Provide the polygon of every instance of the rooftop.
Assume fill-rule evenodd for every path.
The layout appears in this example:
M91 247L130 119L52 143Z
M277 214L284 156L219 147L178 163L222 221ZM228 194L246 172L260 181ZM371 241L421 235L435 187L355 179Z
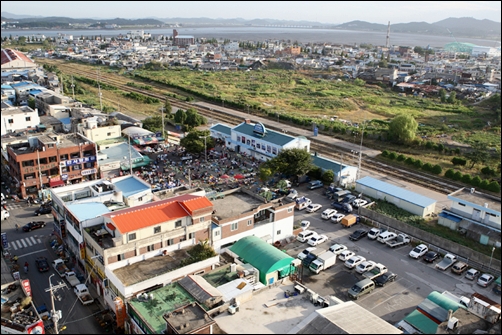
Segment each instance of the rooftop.
M147 191L151 190L151 187L144 182L140 181L139 179L133 178L127 178L122 180L115 183L114 184L118 190L122 191L123 197L128 197L134 194L136 194L140 192Z
M425 208L437 202L435 200L416 193L388 183L379 180L368 176L367 176L356 181L357 184L371 188L405 201Z
M499 216L501 212L501 204L500 199L495 198L490 196L476 191L472 192L470 188L463 188L448 195L448 199L453 200L462 200L471 204L476 205L479 207L484 207L484 210L487 210L495 214L498 213Z
M94 218L110 212L107 206L101 202L87 202L84 203L69 204L66 206L79 221L82 221Z
M28 106L21 106L17 107L13 107L6 109L2 109L1 112L2 115L12 115L17 114L32 113L36 112L33 109Z
M197 333L197 329L205 328L215 323L214 321L205 311L198 303L191 303L171 313L164 315L164 318L173 330L180 334L191 333Z
M216 131L222 133L223 133L230 136L231 135L231 131L232 127L228 126L229 125L219 124L219 123L215 125L211 127L210 126L210 130Z
M243 213L251 211L259 206L264 204L264 202L259 200L252 196L246 193L242 192L235 192L225 196L223 199L212 199L213 207L215 211L215 215L220 219L224 219L236 217Z
M251 138L260 139L279 146L282 146L290 142L295 139L295 137L278 132L274 131L275 130L266 129L265 135L261 136L254 132L255 124L249 124L244 122L237 126L232 129L235 131L246 135Z

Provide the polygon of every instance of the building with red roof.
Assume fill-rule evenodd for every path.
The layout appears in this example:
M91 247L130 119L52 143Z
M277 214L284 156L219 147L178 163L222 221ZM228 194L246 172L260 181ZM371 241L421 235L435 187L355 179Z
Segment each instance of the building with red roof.
M1 49L1 70L5 70L24 69L36 68L38 65L23 53L17 50L9 49Z

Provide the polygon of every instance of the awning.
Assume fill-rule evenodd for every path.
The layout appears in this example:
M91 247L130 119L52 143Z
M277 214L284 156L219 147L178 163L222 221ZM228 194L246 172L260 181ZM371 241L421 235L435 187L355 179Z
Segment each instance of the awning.
M51 180L50 179L49 184L51 188L62 186L66 185L65 184L64 181L63 181L59 179L60 180Z

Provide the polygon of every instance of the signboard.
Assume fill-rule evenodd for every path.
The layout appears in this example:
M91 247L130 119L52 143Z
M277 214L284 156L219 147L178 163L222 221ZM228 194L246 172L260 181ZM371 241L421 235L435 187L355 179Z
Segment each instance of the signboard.
M263 137L264 136L266 132L266 128L265 127L261 122L257 122L254 127L253 132Z
M28 279L24 279L26 280L22 280L22 285L23 289L27 296L32 296L31 288L30 283Z
M91 162L95 162L96 160L96 156L89 156L87 157L79 158L68 160L64 162L66 166L70 166L79 164Z
M4 250L8 248L7 234L4 231L3 233L2 231L1 236L2 247Z
M93 168L94 169L83 170L81 173L82 177L83 176L94 174L97 172L97 169Z
M68 174L62 174L61 177L62 180L64 181L68 180Z

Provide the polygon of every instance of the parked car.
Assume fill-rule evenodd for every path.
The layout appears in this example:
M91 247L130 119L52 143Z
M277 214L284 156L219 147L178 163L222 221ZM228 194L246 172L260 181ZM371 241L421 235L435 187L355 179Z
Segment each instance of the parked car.
M468 268L468 264L464 262L460 261L458 261L452 266L451 271L454 273L458 275L462 275Z
M376 265L376 263L370 260L360 263L356 268L356 272L363 274L364 272L372 270Z
M32 221L34 222L30 222L22 227L23 231L28 232L29 232L36 229L42 228L46 226L46 223L42 221Z
M423 260L429 263L432 263L439 258L439 253L434 251L428 251L424 256Z
M489 286L493 281L495 277L493 275L485 273L478 278L477 284L480 286L485 288Z
M323 187L323 183L322 182L318 180L314 180L314 181L309 182L308 187L308 189L312 190L314 189L321 188Z
M328 239L329 238L325 235L316 235L318 236L314 236L309 239L308 244L312 246L316 246L327 241Z
M306 211L310 213L313 213L317 211L323 207L321 206L323 205L315 203L317 204L309 204L311 205L307 206Z
M344 251L348 249L345 245L339 244L333 244L329 249L329 251L333 252L336 255L338 255Z
M363 199L356 199L352 202L352 206L355 208L358 208L363 206L369 203L367 202L369 201L367 201Z
M332 218L337 212L335 209L328 209L324 210L321 216L322 219L328 220Z
M349 239L353 241L357 241L362 238L368 234L368 231L364 229L359 229L355 231L349 236Z
M333 202L331 205L334 209L348 213L352 213L353 209L351 205L348 203L343 203Z
M481 273L477 270L473 268L470 268L466 273L466 274L465 278L469 280L473 280L477 278L480 274Z
M373 280L377 286L381 286L382 287L386 285L386 284L390 282L394 282L397 278L397 275L391 272L387 272L382 275L377 277L374 279Z
M42 214L51 214L52 212L52 210L50 206L42 206L33 213L37 216L41 215Z
M316 236L317 236L317 233L313 231L309 230L305 230L301 232L297 235L297 240L302 243L307 242L311 237Z
M352 204L355 199L356 201L357 197L351 194L348 195L343 198L342 203Z
M316 250L316 248L314 247L308 247L298 254L297 258L301 260L305 259L312 251Z
M310 225L310 221L304 220L302 220L300 225L301 225L302 230L304 230L304 231L308 229Z
M47 258L45 257L37 257L35 261L39 272L46 272L50 270L49 264Z
M421 244L417 246L412 250L410 251L409 256L412 258L417 259L421 257L427 253L428 252L428 248L425 244Z
M331 217L331 221L335 223L337 223L341 222L341 221L345 215L341 213L337 213L335 214Z
M367 235L368 238L373 240L377 239L377 238L380 234L380 229L378 228L371 228Z
M289 200L295 200L298 196L298 192L294 189L290 189L288 195L285 197Z
M347 260L344 263L347 268L352 269L358 266L358 265L367 260L362 256L357 255L353 256Z
M340 253L338 257L339 259L339 260L344 262L356 254L354 252L349 250L345 250Z

